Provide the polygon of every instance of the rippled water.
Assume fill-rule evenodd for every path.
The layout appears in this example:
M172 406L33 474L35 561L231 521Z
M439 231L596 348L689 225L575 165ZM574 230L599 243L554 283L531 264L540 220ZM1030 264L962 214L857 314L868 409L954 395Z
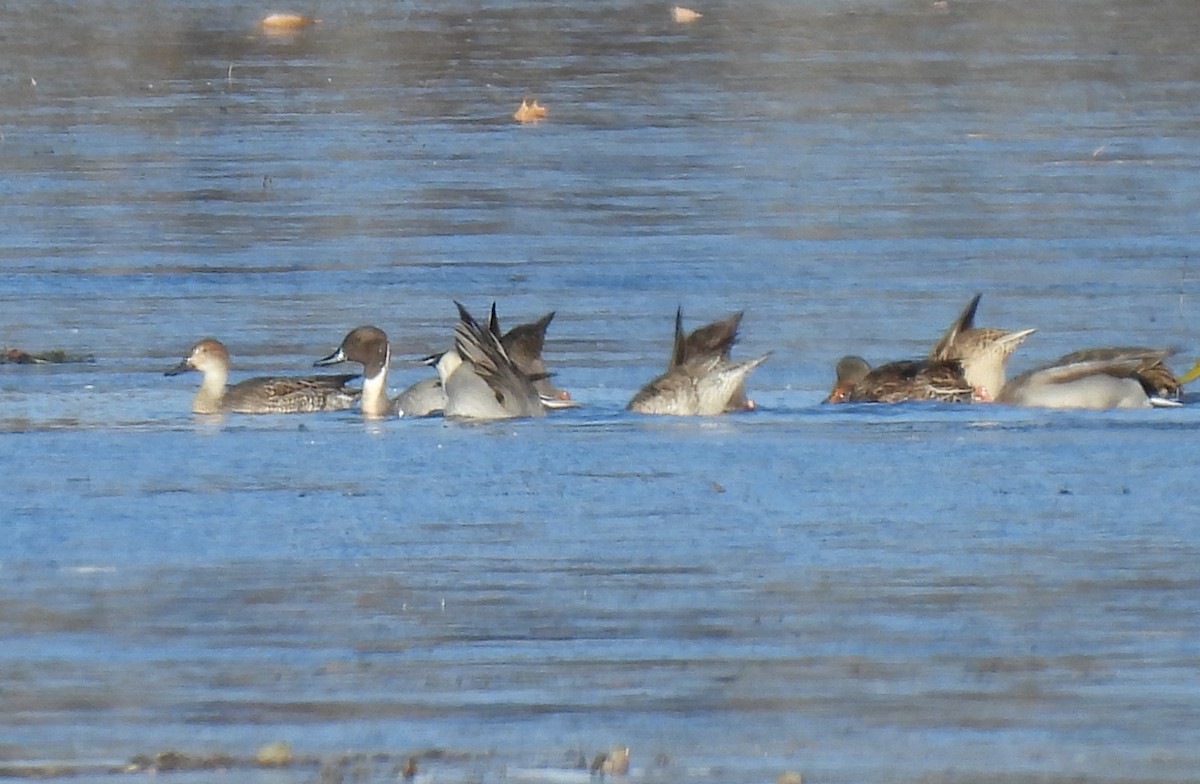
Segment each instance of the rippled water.
M769 782L791 770L808 782L959 781L1196 781L1200 763L1200 588L1193 408L1139 412L1046 412L987 407L820 407L837 356L852 351L877 362L922 353L976 290L983 323L1039 330L1012 359L1016 370L1087 345L1177 345L1180 370L1194 360L1200 171L1200 19L1189 2L708 2L695 24L674 24L667 5L622 2L350 3L320 9L321 24L291 35L265 35L256 23L268 10L221 2L112 3L7 5L0 40L1 345L37 352L60 349L91 362L0 366L0 465L7 489L0 563L0 774L106 781L137 754L234 760L175 777L207 781L394 780L405 757L418 756L418 781L585 781L577 761L628 744L634 781ZM428 420L365 424L353 413L198 422L187 413L195 379L162 377L196 338L212 333L230 345L237 374L303 372L356 324L376 323L392 337L395 390L424 375L415 359L446 346L456 298L481 313L494 298L507 325L557 309L546 354L557 381L587 406L540 421L467 426ZM666 421L623 413L624 402L666 363L674 309L682 303L689 326L746 309L740 355L775 352L751 379L758 412L711 421ZM274 771L248 764L263 744L288 741L298 762ZM526 94L550 108L547 122L520 127L510 115Z

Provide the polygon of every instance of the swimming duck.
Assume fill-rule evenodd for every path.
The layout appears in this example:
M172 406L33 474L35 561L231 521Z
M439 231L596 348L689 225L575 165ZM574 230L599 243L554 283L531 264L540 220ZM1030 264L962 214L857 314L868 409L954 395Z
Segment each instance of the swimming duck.
M890 362L873 369L863 358L856 356L845 356L837 363L835 384L825 403L870 402L893 403L908 401L930 400L946 402L973 402L973 390L966 381L962 365L956 361L905 360Z
M677 312L674 342L668 370L641 389L626 406L628 410L643 414L712 416L737 409L733 402L742 389L746 376L769 357L769 353L749 361L735 362L728 358L742 314L737 313L722 321L708 325L685 337L682 328L682 317L680 308Z
M454 302L459 312L459 321L455 328L455 348L439 357L437 368L447 399L444 415L448 417L483 420L545 416L546 408L531 378L519 369L508 354L500 338L493 305L488 327L481 326L460 303Z
M765 361L770 355L765 354L755 359L742 362L729 362L716 357L702 359L675 367L653 380L641 389L627 405L627 409L637 413L662 415L711 416L725 413L733 396L748 374Z
M517 325L502 335L501 342L511 359L520 370L532 379L539 394L544 400L571 401L570 393L555 386L551 381L543 357L546 332L550 323L556 315L555 311L551 311L535 322ZM501 330L494 315L489 324L489 329L498 334Z
M1179 399L1185 378L1177 378L1165 361L1161 360L1136 371L1134 376L1142 385L1148 396L1169 399ZM1050 364L1059 366L1090 361L1119 360L1138 355L1145 356L1156 353L1166 352L1164 358L1172 353L1168 350L1143 347L1101 347L1075 351L1061 357Z
M289 413L341 410L353 407L359 396L359 390L344 386L357 374L314 376L255 377L226 388L230 365L229 353L222 343L212 338L205 338L196 343L185 358L175 367L165 372L169 377L193 370L203 373L201 386L193 400L192 411L199 414L213 414L225 412L256 414Z
M435 375L423 379L413 384L394 399L394 404L398 411L405 416L416 417L422 417L444 412L447 400L440 376ZM439 354L425 359L426 364L435 364L443 356Z
M577 407L569 393L556 387L550 380L543 357L546 331L555 314L552 310L536 322L517 325L500 337L501 343L518 369L532 380L545 406L551 409ZM442 383L442 374L448 375L447 368L456 367L460 357L443 353L428 356L423 360L436 368L441 364L441 374L414 383L396 399L397 406L410 416L423 416L444 411L447 399ZM487 327L494 335L499 335L501 330L493 308Z
M962 365L964 379L974 391L977 400L991 400L1005 384L1007 360L1019 345L1036 330L1032 328L1018 331L975 327L974 321L981 294L976 294L931 350L927 358L933 362L957 361Z
M1022 373L1000 388L994 398L995 402L1021 406L1056 408L1106 409L1117 408L1142 408L1157 405L1179 405L1158 395L1152 385L1149 389L1145 380L1148 371L1155 378L1153 368L1161 364L1173 352L1169 349L1123 348L1086 349L1067 355L1052 363Z
M667 369L684 365L692 361L716 356L727 362L731 361L731 349L737 339L737 333L745 311L737 312L725 318L700 327L685 335L682 323L682 307L677 309L673 350ZM745 393L744 384L739 384L726 406L726 411L752 410L757 406Z
M387 380L390 358L390 348L385 331L373 326L360 326L349 332L335 351L329 355L314 362L314 366L326 366L348 361L359 362L363 367L363 382L360 404L363 415L368 418L382 418L394 413L403 413L387 396Z

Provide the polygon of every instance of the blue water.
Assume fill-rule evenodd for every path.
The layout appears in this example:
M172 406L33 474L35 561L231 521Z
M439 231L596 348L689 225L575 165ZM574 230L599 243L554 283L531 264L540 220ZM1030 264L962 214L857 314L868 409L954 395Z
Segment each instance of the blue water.
M1200 20L1189 3L711 2L695 24L674 24L668 6L625 2L354 3L316 10L322 23L293 35L266 36L256 22L270 10L220 2L23 4L7 9L0 70L0 344L35 352L62 349L94 362L0 368L0 468L7 492L0 523L0 775L36 771L55 780L106 781L135 754L227 755L245 763L267 742L290 742L298 763L273 771L242 764L171 776L199 781L330 782L333 762L358 754L358 780L395 781L397 762L418 754L418 781L587 781L576 762L627 744L633 780L753 783L797 771L807 782L1196 781L1200 763L1200 582L1193 407L1133 412L1052 412L983 406L821 407L837 357L853 351L877 362L922 354L977 290L984 324L1038 330L1011 360L1015 371L1089 345L1173 345L1179 371L1196 359L1200 77L1194 53ZM188 411L195 378L162 376L200 336L217 335L231 348L236 376L307 371L356 324L376 323L392 338L394 392L425 375L417 358L447 347L457 299L480 313L495 299L506 326L556 310L545 355L557 382L585 406L538 421L466 426L433 419L365 423L355 412L197 421ZM758 411L704 422L627 415L624 403L666 364L676 306L690 327L745 309L739 357L774 352L749 381ZM521 127L510 116L526 94L549 108L546 122Z

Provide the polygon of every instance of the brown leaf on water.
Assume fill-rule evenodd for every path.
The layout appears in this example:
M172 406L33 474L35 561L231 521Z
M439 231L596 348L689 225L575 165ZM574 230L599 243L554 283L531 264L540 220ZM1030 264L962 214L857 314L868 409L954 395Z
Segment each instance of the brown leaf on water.
M672 8L672 18L674 22L681 24L693 22L703 17L703 15L695 10L677 5Z
M310 16L293 13L272 13L262 19L260 25L264 32L277 34L293 32L317 24L320 20Z
M522 100L521 106L514 112L513 117L517 122L524 123L537 122L543 119L547 116L547 109L539 104L536 99L529 99L527 98Z

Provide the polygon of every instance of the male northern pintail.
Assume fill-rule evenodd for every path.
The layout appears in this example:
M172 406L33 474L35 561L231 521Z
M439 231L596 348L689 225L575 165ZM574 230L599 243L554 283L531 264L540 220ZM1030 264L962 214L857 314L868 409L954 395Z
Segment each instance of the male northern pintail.
M405 416L421 417L444 412L447 400L440 376L434 375L417 382L406 389L393 401L398 412ZM435 365L444 356L440 354L426 358L425 363Z
M872 402L891 403L926 400L948 402L973 402L973 390L966 380L962 365L956 361L901 360L887 363L873 369L863 358L856 356L845 356L837 363L835 384L825 403Z
M575 407L568 392L557 387L552 383L543 358L546 330L556 314L552 311L535 322L519 324L500 336L501 344L516 367L531 380L547 408ZM395 401L406 415L422 416L445 411L447 397L442 382L443 376L448 376L452 368L456 368L461 358L454 348L447 352L427 357L425 361L438 369L439 375L421 380L408 388ZM487 326L488 331L495 335L500 335L501 330L493 306Z
M1148 396L1166 399L1177 399L1181 396L1183 383L1188 379L1177 378L1173 371L1165 364L1165 358L1174 352L1165 349L1120 346L1092 348L1079 350L1063 356L1051 364L1059 366L1082 362L1128 359L1135 356L1146 356L1166 351L1158 362L1148 363L1137 371L1134 376L1142 385Z
M1069 354L1051 363L1020 374L1003 386L994 397L995 402L1023 406L1054 408L1108 409L1115 408L1142 408L1154 405L1179 405L1159 394L1163 377L1160 370L1156 370L1173 351L1169 349L1130 348L1089 349Z
M531 378L516 365L504 347L495 324L495 307L493 303L488 327L481 326L460 303L455 302L459 312L459 321L455 328L455 347L438 358L437 367L447 399L444 415L453 418L484 420L545 416L546 408Z
M167 371L164 375L176 375L193 369L203 373L202 383L192 402L192 412L200 414L213 414L225 412L254 414L297 413L350 409L357 401L359 390L345 387L356 375L257 377L226 387L230 366L229 354L223 344L212 338L205 338L196 343L185 358L175 367Z
M685 338L682 328L681 308L677 312L673 349L667 372L657 377L639 391L627 405L628 410L644 414L709 416L754 407L744 396L744 383L747 375L768 358L769 353L750 361L734 362L728 357L742 316L740 312L720 321L704 326Z
M348 361L359 362L363 367L363 384L360 404L363 415L368 418L382 418L396 412L396 405L387 398L387 380L390 357L390 348L386 334L375 326L360 326L349 332L335 351L329 355L314 362L314 366L326 366Z

